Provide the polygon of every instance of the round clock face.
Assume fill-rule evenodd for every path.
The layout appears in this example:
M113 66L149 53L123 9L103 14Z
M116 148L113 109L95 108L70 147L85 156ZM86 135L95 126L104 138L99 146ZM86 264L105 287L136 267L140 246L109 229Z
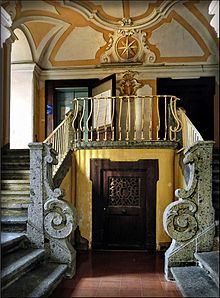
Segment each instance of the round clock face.
M125 60L129 60L134 59L137 55L139 51L139 44L137 39L131 36L122 36L124 37L120 37L116 43L116 52L120 59Z

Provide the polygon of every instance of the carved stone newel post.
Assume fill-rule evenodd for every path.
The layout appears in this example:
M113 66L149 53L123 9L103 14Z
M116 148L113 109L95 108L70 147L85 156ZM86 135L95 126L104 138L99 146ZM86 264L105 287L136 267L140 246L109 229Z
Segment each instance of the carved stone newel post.
M57 153L52 149L50 145L43 143L29 143L30 151L30 196L31 202L28 209L28 214L27 235L33 245L39 248L45 248L50 260L56 262L69 265L66 275L71 278L75 273L75 263L76 253L69 240L77 225L76 218L76 211L67 201L63 200L63 191L59 188L55 188L53 184L52 173L52 166L57 163L56 157Z
M189 167L190 173L189 180L186 189L177 189L175 194L179 200L168 205L164 212L163 223L165 230L172 239L172 242L165 254L165 272L167 279L172 279L171 267L181 266L193 264L195 261L194 253L197 252L209 251L212 249L215 230L214 217L214 209L212 205L212 154L213 142L209 141L199 141L189 148L185 149L183 163Z

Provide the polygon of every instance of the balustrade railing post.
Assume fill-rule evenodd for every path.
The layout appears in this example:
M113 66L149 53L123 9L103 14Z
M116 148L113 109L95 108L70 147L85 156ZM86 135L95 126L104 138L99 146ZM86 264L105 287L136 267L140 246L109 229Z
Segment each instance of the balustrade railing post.
M193 265L195 261L194 252L210 251L212 249L215 230L214 215L214 209L212 205L212 150L214 141L200 141L185 150L184 155L183 163L188 166L190 173L187 185L185 189L177 189L175 194L180 199L168 205L164 212L163 221L164 229L172 239L172 242L165 254L165 272L167 279L172 279L171 267L189 265Z
M30 203L28 207L28 215L27 232L27 236L31 242L34 246L40 248L44 248L45 243L44 226L44 202L45 198L44 183L44 143L29 143L30 153Z
M73 113L68 122L68 148L69 150L73 150L74 148L74 133L72 125L73 117Z
M31 202L28 209L28 214L27 235L34 247L44 248L51 261L69 265L65 276L72 277L75 273L75 264L76 252L69 241L69 239L76 228L77 224L76 219L76 213L75 208L71 206L68 202L63 199L63 191L59 188L55 188L53 183L52 168L53 165L57 164L56 155L57 157L57 152L53 149L51 144L43 143L29 143L30 153L30 192Z

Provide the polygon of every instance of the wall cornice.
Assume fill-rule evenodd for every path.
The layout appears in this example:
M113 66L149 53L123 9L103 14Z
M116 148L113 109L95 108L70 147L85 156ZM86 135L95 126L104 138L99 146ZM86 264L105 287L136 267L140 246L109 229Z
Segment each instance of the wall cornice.
M199 65L161 65L145 66L135 65L125 66L99 67L77 67L69 69L62 69L56 68L49 70L44 70L38 67L38 72L41 80L71 79L98 78L103 78L113 73L119 74L126 70L139 71L139 79L145 78L146 79L154 79L162 77L165 78L187 79L208 76L214 76L219 83L219 68L218 64L208 65Z

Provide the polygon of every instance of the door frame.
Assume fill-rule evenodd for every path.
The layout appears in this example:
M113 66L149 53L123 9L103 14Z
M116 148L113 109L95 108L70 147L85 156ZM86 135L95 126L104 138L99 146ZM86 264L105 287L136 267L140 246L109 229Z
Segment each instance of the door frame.
M105 201L102 197L103 181L103 170L120 170L124 168L128 169L131 171L144 171L146 175L146 187L147 191L146 196L146 236L145 249L149 249L156 250L156 187L159 176L158 163L158 159L143 159L136 161L119 161L115 162L108 159L100 159L96 158L94 159L90 159L90 178L92 182L92 249L106 249L104 242L104 225L105 221L104 214L104 205Z
M55 105L55 89L57 88L72 87L88 87L88 96L91 97L92 95L92 89L97 86L102 84L109 80L112 80L112 96L115 96L116 92L116 74L111 74L103 79L93 78L89 79L85 79L63 80L46 80L45 83L45 120L46 118L45 125L45 133L46 137L55 129L54 125L55 121L55 115L54 111ZM48 114L47 111L47 107L51 107L52 113Z
M55 115L54 111L55 105L55 89L57 88L72 87L88 87L88 96L92 96L91 91L92 93L92 86L100 81L97 77L92 79L84 79L78 80L80 79L70 80L46 80L45 83L45 120L46 118L45 125L45 133L46 137L55 129L54 125L55 121ZM51 107L53 113L47 114L47 107Z

